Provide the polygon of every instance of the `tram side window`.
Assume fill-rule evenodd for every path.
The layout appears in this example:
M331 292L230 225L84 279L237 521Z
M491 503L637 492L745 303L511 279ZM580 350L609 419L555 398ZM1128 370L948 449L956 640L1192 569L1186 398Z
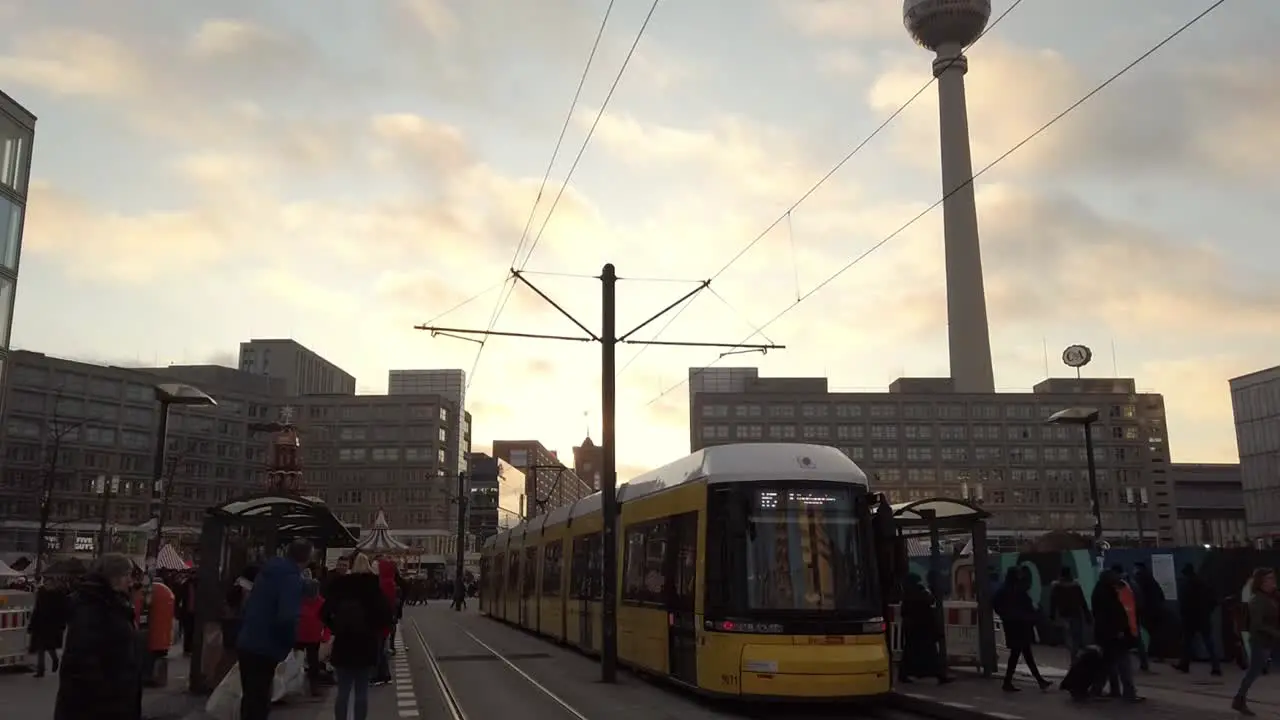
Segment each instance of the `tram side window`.
M624 601L641 604L663 604L666 585L666 562L669 526L667 520L661 520L628 527L626 533Z
M508 554L509 560L507 568L508 589L513 595L520 590L519 579L520 581L520 569L518 552L513 551Z
M544 549L542 584L542 595L554 597L559 596L561 591L563 544L563 540L557 540L546 545Z
M525 548L524 562L522 564L523 585L522 590L522 597L527 598L535 596L538 565L538 547Z
M493 558L494 572L494 576L488 587L492 588L496 595L502 593L505 574L505 553L498 553Z
M575 599L593 599L592 591L594 583L592 573L591 558L590 554L593 547L593 540L597 539L599 535L587 535L574 538L572 542L572 554L570 572L570 596Z
M478 585L481 593L485 592L487 582L490 574L489 567L489 558L486 556L482 556L480 560L480 576Z
M675 610L693 611L695 606L698 528L698 512L690 512L671 518L671 559L670 584L671 605Z

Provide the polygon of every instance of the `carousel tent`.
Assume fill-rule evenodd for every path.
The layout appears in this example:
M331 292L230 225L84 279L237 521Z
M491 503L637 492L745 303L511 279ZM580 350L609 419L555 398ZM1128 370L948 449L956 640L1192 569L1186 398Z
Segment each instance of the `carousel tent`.
M410 550L408 546L391 535L389 526L384 511L378 510L373 526L369 532L357 542L356 548L364 552L370 554L404 553Z
M162 547L157 556L157 568L162 570L179 571L185 570L190 568L190 564L184 560L174 547L170 544L167 544Z

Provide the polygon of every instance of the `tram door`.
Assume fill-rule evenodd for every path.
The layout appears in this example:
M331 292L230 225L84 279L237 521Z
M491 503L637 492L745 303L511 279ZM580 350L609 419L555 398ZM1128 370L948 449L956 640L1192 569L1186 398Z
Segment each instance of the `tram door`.
M538 547L529 547L524 550L524 555L522 565L524 585L520 605L520 625L534 630L538 630L538 613L537 602L539 594L537 582L538 578Z
M583 537L580 541L585 544L586 572L581 575L579 621L579 642L582 649L588 651L595 651L594 636L594 621L592 613L592 601L596 596L595 591L597 586L602 587L599 574L602 569L602 541L600 533Z
M695 613L695 602L698 526L698 512L691 512L671 518L669 526L665 575L674 580L668 595L668 619L669 669L671 676L680 681L693 685L697 685L697 621Z

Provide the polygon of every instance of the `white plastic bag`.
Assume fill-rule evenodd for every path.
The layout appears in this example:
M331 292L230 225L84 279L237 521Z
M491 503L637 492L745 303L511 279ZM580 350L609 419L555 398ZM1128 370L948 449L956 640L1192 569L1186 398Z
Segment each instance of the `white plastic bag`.
M273 682L272 697L272 702L278 702L289 696L301 695L306 691L305 672L305 653L295 650L281 663L276 668Z
M242 689L237 665L233 666L210 696L206 704L205 712L217 720L239 720L242 695Z

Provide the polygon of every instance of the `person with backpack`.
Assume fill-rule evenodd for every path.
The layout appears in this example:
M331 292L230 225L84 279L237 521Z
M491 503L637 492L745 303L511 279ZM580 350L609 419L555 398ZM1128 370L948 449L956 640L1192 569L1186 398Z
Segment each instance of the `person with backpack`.
M1049 615L1051 621L1057 623L1063 631L1064 638L1073 663L1086 646L1085 637L1085 627L1093 621L1081 585L1075 581L1071 568L1063 567L1060 572L1060 578L1052 583L1050 592Z
M337 682L334 716L336 720L347 720L349 711L353 720L366 720L368 711L368 696L372 675L384 652L384 638L393 621L393 610L382 589L368 557L362 554L354 557L350 572L334 579L329 586L322 612L324 622L334 635L330 662L335 670Z

